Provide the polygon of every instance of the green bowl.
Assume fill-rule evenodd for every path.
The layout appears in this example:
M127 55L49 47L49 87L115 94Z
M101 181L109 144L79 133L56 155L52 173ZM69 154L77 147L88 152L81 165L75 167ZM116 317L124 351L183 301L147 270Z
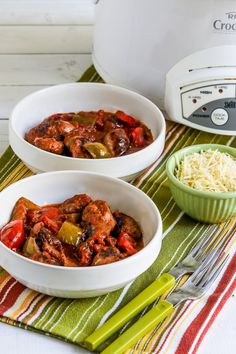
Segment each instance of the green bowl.
M185 185L176 178L174 174L175 169L177 168L184 157L193 153L203 151L210 149L215 150L217 149L222 152L226 152L236 158L236 149L228 146L216 144L202 144L200 145L195 145L184 148L176 152L167 160L166 171L168 176L170 188L174 199L177 205L187 214L191 217L199 221L207 223L220 223L236 215L236 192L212 192L200 191L192 188Z

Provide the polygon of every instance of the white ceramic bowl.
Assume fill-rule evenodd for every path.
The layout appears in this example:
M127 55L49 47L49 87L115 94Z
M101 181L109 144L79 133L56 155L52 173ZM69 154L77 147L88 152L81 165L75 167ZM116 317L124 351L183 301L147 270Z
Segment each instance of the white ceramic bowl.
M144 238L144 248L134 255L117 262L105 265L89 267L78 267L72 268L49 265L33 261L12 251L0 242L0 265L20 282L30 288L53 296L79 298L95 296L116 290L130 282L151 266L158 255L161 247L162 223L158 209L147 195L135 187L119 179L92 173L73 171L59 171L41 174L24 179L3 190L0 195L0 228L9 221L10 215L14 205L18 198L23 196L40 205L61 202L67 198L79 193L86 193L95 199L107 200L113 211L117 209L135 218L141 227Z
M45 172L59 170L80 170L96 172L129 180L139 174L159 157L163 149L165 141L165 120L160 110L151 101L140 95L126 89L110 85L95 83L70 83L47 88L36 92L26 97L17 104L11 115L9 127L9 135L10 143L14 151L25 163L33 172ZM44 151L30 144L24 140L25 133L32 127L38 124L45 118L55 113L62 112L72 112L82 110L98 110L102 109L113 112L117 110L122 110L131 115L133 115L146 124L151 130L155 141L150 145L144 149L130 155L113 158L101 159L86 159L67 157L54 154Z

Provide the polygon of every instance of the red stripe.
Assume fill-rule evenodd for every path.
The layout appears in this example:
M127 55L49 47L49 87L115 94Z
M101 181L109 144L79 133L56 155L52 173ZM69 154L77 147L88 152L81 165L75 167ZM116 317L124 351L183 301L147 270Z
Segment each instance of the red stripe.
M214 307L222 293L223 293L233 278L235 274L236 270L236 256L235 254L231 261L213 294L209 297L205 305L190 325L183 336L175 353L176 354L188 354L196 337L205 321ZM231 290L229 297L236 286L236 282ZM222 308L227 299L227 297L222 305L221 309ZM212 323L215 318L216 317L212 317Z
M38 293L31 301L24 311L18 315L16 319L14 320L18 321L20 317L24 315L28 310L32 304L36 299L42 295L41 293Z
M6 292L9 288L15 281L15 279L11 277L9 279L2 289L0 293L0 302Z
M173 327L175 327L175 326L180 319L181 319L188 309L192 302L192 301L190 302L189 303L184 310L182 309L181 309L182 311L178 317L177 315L177 317L170 328L167 334L164 333L164 335L165 337L163 342L160 347L156 353L157 354L161 352L159 351L161 351L163 347L170 335L172 331Z
M6 298L0 305L0 315L4 315L2 314L7 311L10 307L11 308L19 296L23 291L25 288L23 285L18 282L12 287ZM11 286L15 280L15 279L12 278L10 282L11 282ZM6 287L9 288L9 287L10 286Z
M208 323L200 337L194 349L194 353L196 353L205 335L214 321L221 310L225 304L229 297L231 297L232 293L233 293L235 288L236 288L236 279L231 285L230 287L220 302L212 316L208 322Z

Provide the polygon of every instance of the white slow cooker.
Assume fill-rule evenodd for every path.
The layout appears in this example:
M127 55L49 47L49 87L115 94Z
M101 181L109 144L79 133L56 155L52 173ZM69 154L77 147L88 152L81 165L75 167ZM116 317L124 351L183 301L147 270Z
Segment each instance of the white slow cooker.
M236 0L99 0L96 5L93 60L96 69L106 82L122 86L137 91L149 98L167 111L170 119L202 130L229 135L236 135Z

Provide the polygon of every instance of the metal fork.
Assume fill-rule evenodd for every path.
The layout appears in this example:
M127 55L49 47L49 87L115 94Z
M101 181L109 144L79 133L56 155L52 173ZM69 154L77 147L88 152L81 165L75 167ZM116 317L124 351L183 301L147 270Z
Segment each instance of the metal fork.
M229 257L230 256L226 254L220 250L214 250L205 260L201 265L188 279L181 287L174 290L165 300L170 302L175 306L184 301L192 299L193 300L197 299L203 296L208 290L221 272Z
M192 274L202 263L206 258L210 256L212 249L216 251L224 248L228 241L230 234L230 230L222 237L221 237L224 231L227 226L227 223L224 228L217 235L216 231L218 226L206 233L202 238L193 248L190 252L184 259L168 272L170 274L174 277L176 281L184 275L187 274Z
M140 338L146 334L174 311L174 306L186 300L195 299L202 297L212 285L223 269L227 261L229 256L219 250L211 253L210 256L205 257L205 259L198 269L192 274L183 286L176 290L164 300L162 300L141 318L132 326L118 337L114 342L101 352L101 354L122 354L127 349L137 342Z
M98 328L86 339L84 344L91 350L94 350L102 343L113 334L119 330L146 307L158 299L163 294L168 291L176 285L176 281L182 276L186 274L191 274L199 268L205 260L211 261L212 257L222 251L229 238L228 233L222 237L221 236L224 231L224 229L217 233L217 225L213 230L207 232L192 250L185 259L172 269L169 273L165 273L160 276L139 294L107 320L103 325Z

